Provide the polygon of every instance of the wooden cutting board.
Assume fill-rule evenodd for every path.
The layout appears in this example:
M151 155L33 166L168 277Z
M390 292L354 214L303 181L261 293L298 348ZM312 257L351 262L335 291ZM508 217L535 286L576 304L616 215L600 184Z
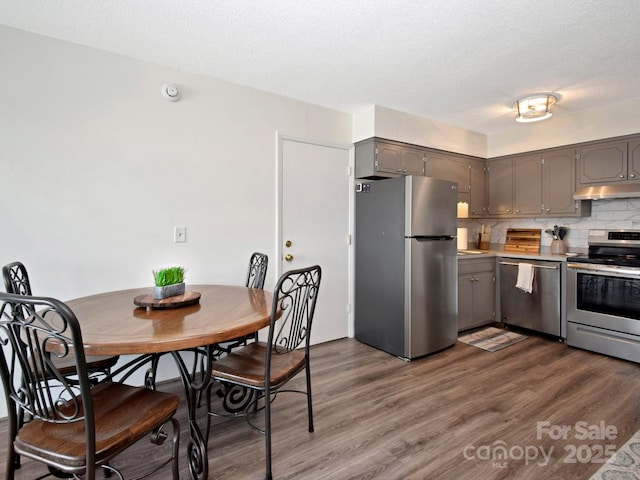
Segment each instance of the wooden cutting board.
M540 249L541 229L513 229L511 228L507 230L505 245L505 251L512 252L524 252L539 253Z

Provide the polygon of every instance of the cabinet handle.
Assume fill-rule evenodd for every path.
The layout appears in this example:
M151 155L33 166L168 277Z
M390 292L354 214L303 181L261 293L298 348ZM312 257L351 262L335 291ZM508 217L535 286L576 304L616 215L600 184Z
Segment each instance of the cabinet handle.
M635 178L636 175L632 173L632 174L629 175L630 178Z
M516 213L520 213L520 209L516 209Z
M547 211L545 212L550 213L550 209L549 208L545 210Z
M624 176L625 175L621 174L620 173L619 178L624 178Z

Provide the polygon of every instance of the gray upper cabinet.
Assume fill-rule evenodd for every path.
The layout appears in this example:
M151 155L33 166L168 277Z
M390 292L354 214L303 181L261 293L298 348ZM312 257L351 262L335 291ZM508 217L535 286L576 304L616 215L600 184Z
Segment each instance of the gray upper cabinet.
M426 157L427 161L426 168L426 176L452 181L458 183L458 193L468 193L470 190L470 159L461 156L444 152L427 150Z
M484 216L486 212L485 203L486 203L485 168L486 160L479 158L446 152L427 149L426 175L451 181L458 183L458 200L469 204L469 217L476 218Z
M632 179L640 180L640 140L636 139L628 143L628 168L629 176Z
M577 155L578 165L578 185L599 185L623 182L636 182L640 180L640 159L636 158L629 161L629 142L637 148L637 141L630 142L624 141L613 141L584 146L578 149Z
M489 214L512 217L569 216L588 216L591 212L591 201L577 201L573 199L576 184L575 153L574 148L561 148L510 156L488 161L489 203ZM509 172L510 168L513 181L511 186ZM512 196L512 203L508 203L510 192ZM508 211L511 204L512 212Z
M486 161L478 159L470 159L470 182L469 205L469 213L470 217L475 218L484 216L486 213Z
M492 215L509 216L513 214L513 196L514 192L513 169L513 158L501 158L487 162L487 186L488 190L487 199L487 214Z
M514 215L536 216L542 214L542 175L543 165L540 153L515 157L513 161L514 175Z
M549 150L543 153L543 180L542 184L543 190L543 210L545 214L556 216L580 216L591 215L591 201L577 201L572 198L576 187L575 149L571 148Z
M355 144L355 162L356 178L380 178L393 177L401 175L425 175L425 151L421 148L382 139L372 138Z

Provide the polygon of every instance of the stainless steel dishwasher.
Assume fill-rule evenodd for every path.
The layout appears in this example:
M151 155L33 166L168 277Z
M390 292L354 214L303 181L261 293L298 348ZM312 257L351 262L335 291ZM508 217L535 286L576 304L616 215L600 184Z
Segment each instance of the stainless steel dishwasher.
M556 336L561 338L561 262L508 258L501 258L500 263L500 277L501 319L503 323L521 327ZM533 272L532 293L527 293L516 287L520 262L533 265Z

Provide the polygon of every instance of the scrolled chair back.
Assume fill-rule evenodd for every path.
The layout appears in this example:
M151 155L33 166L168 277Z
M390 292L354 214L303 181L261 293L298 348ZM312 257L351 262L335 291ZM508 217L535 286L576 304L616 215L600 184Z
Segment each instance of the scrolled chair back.
M23 295L32 295L32 292L29 277L25 266L20 262L13 262L3 267L3 275L6 292Z
M0 370L9 412L15 411L12 405L34 418L51 423L66 423L84 420L91 423L93 419L91 400L87 394L90 385L88 379L80 329L75 315L65 304L54 299L6 293L0 293L0 346L4 355L0 355ZM75 358L77 378L71 383L54 365L54 359L61 359L69 355Z
M321 277L321 267L316 265L311 267L289 271L281 276L274 290L274 299L271 316L271 327L269 331L269 338L268 345L272 345L272 353L285 354L298 348L304 343L307 350L309 346L311 328L317 300Z
M248 275L247 273L246 287L258 289L263 289L265 281L268 264L268 255L254 251L250 258Z

